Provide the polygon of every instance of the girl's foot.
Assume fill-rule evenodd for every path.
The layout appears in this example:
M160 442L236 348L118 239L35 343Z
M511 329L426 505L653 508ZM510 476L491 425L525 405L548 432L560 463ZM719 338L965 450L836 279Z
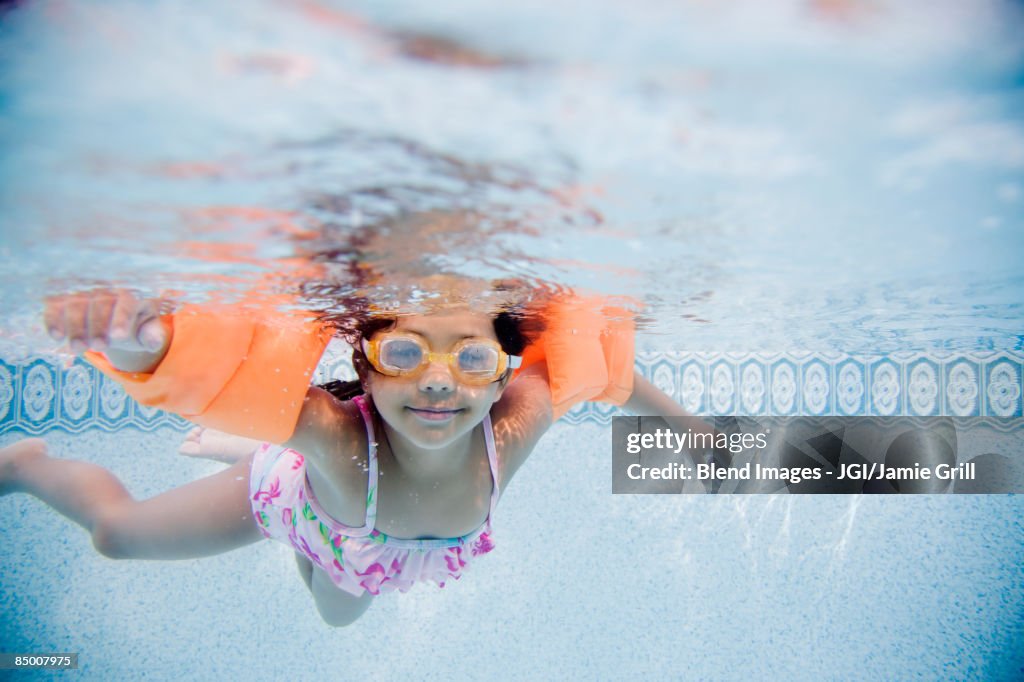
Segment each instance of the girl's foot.
M20 472L30 463L48 456L48 449L45 441L38 438L27 438L0 449L0 496L20 491Z
M203 427L196 427L189 432L179 449L179 453L186 456L204 458L231 464L251 454L262 442Z

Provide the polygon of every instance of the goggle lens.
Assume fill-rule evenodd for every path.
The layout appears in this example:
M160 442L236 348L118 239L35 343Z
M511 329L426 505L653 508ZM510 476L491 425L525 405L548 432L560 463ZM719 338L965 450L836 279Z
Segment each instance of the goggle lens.
M416 374L426 367L428 360L447 358L453 371L463 379L475 383L487 383L498 378L506 367L518 367L518 357L503 361L503 354L495 343L486 341L466 340L457 345L452 353L431 353L424 343L415 338L399 336L380 339L371 344L377 347L374 353L370 351L370 345L364 339L364 350L378 370L389 374L407 376Z
M495 375L499 364L499 354L492 346L480 343L465 345L458 353L458 369L464 373L485 376Z
M380 345L380 362L387 368L403 372L415 370L423 362L423 350L420 345L409 339L386 339Z

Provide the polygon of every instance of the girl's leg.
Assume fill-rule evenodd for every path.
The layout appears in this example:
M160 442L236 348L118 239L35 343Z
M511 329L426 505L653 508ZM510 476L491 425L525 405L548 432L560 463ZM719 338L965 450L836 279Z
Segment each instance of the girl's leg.
M141 502L134 500L117 478L107 470L91 463L50 458L43 440L27 439L0 450L0 493L18 491L32 494L90 532L96 549L110 558L165 559L185 559L219 554L264 539L252 517L248 486L251 454L225 470Z
M307 587L312 593L312 575L314 567L312 562L305 556L296 552L295 555L296 562L301 576Z
M373 598L371 594L365 593L359 597L355 597L336 587L325 572L316 568L310 560L297 552L295 556L301 577L313 595L319 613L325 622L333 626L347 626L356 621L371 605Z
M374 596L367 592L359 597L353 596L335 586L328 575L324 571L314 567L312 571L311 589L318 611L325 622L330 625L337 627L347 626L358 620L370 606Z

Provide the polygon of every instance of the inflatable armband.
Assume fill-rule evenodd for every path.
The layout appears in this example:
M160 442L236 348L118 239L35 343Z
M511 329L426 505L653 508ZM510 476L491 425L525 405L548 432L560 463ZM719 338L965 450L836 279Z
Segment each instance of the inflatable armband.
M635 326L630 312L599 297L570 296L552 301L545 310L546 330L523 352L523 362L517 373L538 362L546 362L551 393L554 419L558 419L576 404L585 401L601 401L620 406L627 401L633 391Z
M101 353L87 352L85 358L106 375L122 384L129 395L142 404L176 413L199 424L232 433L277 443L285 442L293 433L314 371L331 335L328 331L303 316L285 313L261 314L257 320L250 311L216 307L185 306L174 315L165 318L173 327L172 342L164 359L152 373L119 372Z

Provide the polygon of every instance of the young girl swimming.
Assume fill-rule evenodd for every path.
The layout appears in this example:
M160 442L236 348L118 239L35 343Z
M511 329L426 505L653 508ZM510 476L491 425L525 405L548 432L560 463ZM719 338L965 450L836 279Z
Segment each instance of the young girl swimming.
M46 325L53 337L67 340L74 349L106 349L107 357L89 355L102 370L124 381L130 393L148 403L177 409L199 423L271 441L221 472L143 501L135 501L111 472L92 464L49 457L42 440L24 440L0 451L0 490L31 493L88 530L98 551L111 558L186 559L222 553L268 537L290 544L323 620L336 627L354 622L380 592L407 590L418 581L443 585L460 577L467 565L494 548L490 520L499 497L555 418L567 409L567 394L608 399L640 413L683 414L677 404L633 372L631 337L625 371L609 379L607 369L624 358L601 355L615 343L582 333L561 350L585 354L595 342L604 363L598 394L562 377L552 382L547 361L521 366L531 341L518 310L483 313L455 303L427 313L365 320L357 327L353 358L362 394L345 401L318 387L309 387L300 401L288 394L288 383L308 383L309 359L301 358L282 373L258 366L257 383L246 384L245 374L261 355L255 336L244 344L240 364L213 382L221 367L189 367L190 351L180 349L190 333L191 316L160 317L158 306L121 291L56 298L47 306ZM277 328L256 333L316 361L323 349L321 332L286 333ZM218 357L231 354L229 333L204 339ZM549 328L549 356L560 352ZM217 318L222 328L241 323Z

